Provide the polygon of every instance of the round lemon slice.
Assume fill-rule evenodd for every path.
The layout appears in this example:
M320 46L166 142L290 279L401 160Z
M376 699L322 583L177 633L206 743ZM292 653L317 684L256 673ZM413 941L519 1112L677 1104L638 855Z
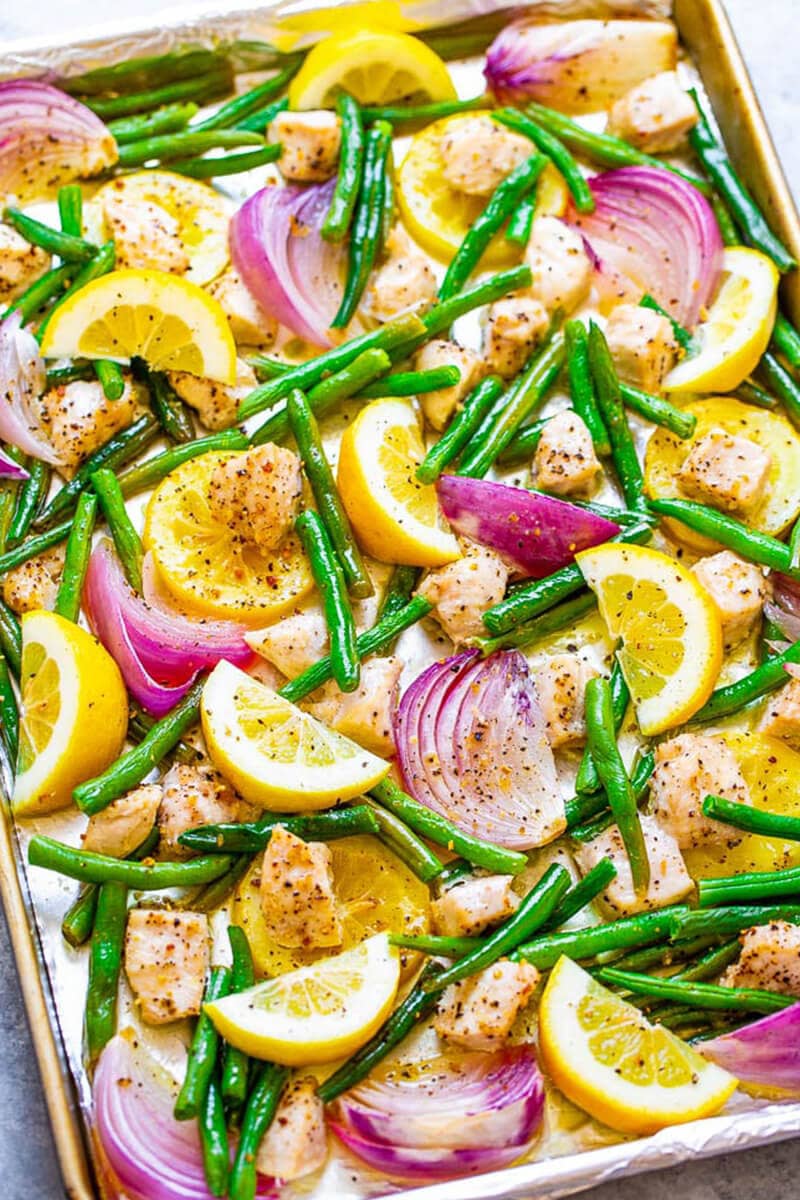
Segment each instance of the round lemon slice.
M386 398L369 404L346 430L341 441L337 481L343 503L361 544L368 553L380 561L434 567L453 561L460 556L457 540L445 526L434 486L420 484L414 473L426 454L416 415L411 402Z
M539 1044L544 1065L559 1089L572 1101L603 1123L622 1132L640 1135L715 1114L737 1088L736 1078L705 1059L667 1029L649 1023L640 1011L603 987L572 961L562 956L551 973L542 996L539 1017Z
M599 608L612 639L620 644L618 659L635 706L638 723L643 734L653 736L688 720L708 700L721 668L723 647L720 617L709 595L687 568L666 554L644 547L609 543L576 554L576 560L587 583L597 596Z
M236 378L236 348L225 314L217 301L196 284L180 277L156 270L128 269L114 271L91 282L64 301L49 320L40 350L45 358L75 357L106 358L121 362L140 356L155 370L179 370L232 385Z
M18 816L40 815L70 805L73 787L105 770L121 752L127 728L128 703L126 690L117 664L99 642L85 630L53 612L38 610L24 614L21 674L20 739L16 778L11 805Z
M319 810L356 797L374 786L388 773L389 764L326 726L272 690L224 660L217 665L204 686L201 707L202 728L212 761L248 802L282 811Z
M392 1008L399 982L400 968L398 952L390 946L387 933L380 933L341 953L261 983L252 988L205 1005L205 1010L217 1030L229 1043L253 1057L292 1066L327 1063L355 1052L376 1032Z
M664 390L674 392L725 392L734 390L751 374L767 348L776 316L779 273L773 262L761 252L744 247L729 247L724 251L722 284L706 318L696 329L689 355L666 376L662 384Z
M339 92L346 91L362 104L379 106L400 102L416 104L456 99L456 92L446 65L433 50L416 38L404 33L364 28L349 28L325 38L315 45L290 85L288 95L291 108L305 110L331 107Z

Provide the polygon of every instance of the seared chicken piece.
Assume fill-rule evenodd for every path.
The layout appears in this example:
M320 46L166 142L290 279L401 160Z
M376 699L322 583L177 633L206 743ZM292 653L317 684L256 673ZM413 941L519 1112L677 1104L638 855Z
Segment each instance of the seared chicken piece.
M208 917L203 913L162 909L135 908L129 911L124 950L124 967L142 1020L149 1024L163 1024L198 1015L201 1009L210 951Z
M359 685L352 693L343 693L332 680L312 694L308 701L302 702L302 707L323 723L376 754L385 757L390 757L394 751L392 716L396 706L399 681L403 668L403 661L395 656L369 658L362 663Z
M686 494L727 512L740 513L754 507L763 497L772 460L771 453L747 438L732 435L721 429L715 429L696 441L677 473L677 479Z
M244 360L237 359L237 380L232 386L185 372L169 371L167 375L170 384L181 399L197 412L202 423L209 429L214 431L224 429L236 423L239 404L257 384L254 372Z
M127 379L122 396L114 401L106 399L100 382L79 380L48 390L39 402L39 416L43 429L57 454L67 477L71 476L82 461L117 433L132 423L138 415L138 402L135 389Z
M586 299L591 288L593 268L580 234L555 217L542 216L535 219L531 236L525 254L525 260L532 272L533 282L525 294L540 302L551 315L558 309L567 316Z
M582 419L576 412L564 411L553 416L545 425L535 452L533 462L537 486L541 489L559 496L588 496L593 489L602 466L595 452L590 432Z
M337 169L341 140L341 120L335 113L325 110L315 111L285 111L277 114L269 126L269 141L282 145L282 154L277 163L281 173L287 181L299 183L321 183L329 179Z
M91 816L83 838L83 849L118 858L126 858L143 843L154 826L162 798L162 788L158 783L140 786L124 794L101 811Z
M7 605L18 615L41 608L50 610L54 608L64 564L65 552L64 544L52 548L30 559L9 571L3 579L3 597Z
M509 569L495 552L465 538L460 538L463 558L429 572L418 589L418 594L422 595L434 606L433 615L456 646L463 645L473 638L484 635L486 631L480 616L487 608L499 602L504 596L509 575Z
M765 925L751 927L739 934L742 950L739 959L727 968L720 980L723 986L754 988L800 997L800 926L783 921L777 920Z
M4 305L15 299L50 268L52 259L45 251L28 243L13 227L4 223L0 223L0 304Z
M151 201L139 199L134 202L110 189L104 196L103 212L108 231L115 244L117 268L153 269L182 275L189 269L190 259L179 233L179 222L163 207Z
M769 697L767 708L759 726L759 731L783 740L796 749L800 750L800 679L792 678Z
M419 399L427 423L436 431L444 430L461 403L486 372L480 355L453 342L443 339L433 339L416 355L415 368L420 371L454 365L461 371L460 381L453 386L422 394Z
M529 1001L538 983L540 976L536 968L525 962L514 963L506 959L501 959L482 971L448 987L442 996L433 1022L436 1033L447 1041L469 1050L494 1050L504 1044L518 1015Z
M228 320L235 343L264 350L273 344L277 331L277 322L274 317L264 311L234 268L229 268L209 285L208 291L220 304Z
M534 153L534 148L528 139L512 132L495 122L489 116L480 115L465 118L449 128L441 138L440 150L443 161L443 176L452 189L468 195L488 197L511 172Z
M677 149L698 120L699 115L689 95L681 86L676 71L664 71L643 81L615 102L610 111L607 128L609 133L624 140L648 154L660 154Z
M759 567L747 562L727 550L700 559L691 569L711 597L720 615L726 651L731 649L749 636L761 615L763 606L768 594L768 583Z
M290 531L299 508L302 491L301 461L295 453L272 443L266 443L219 463L213 472L209 487L210 510L222 524L227 525L242 542L249 542L268 552L279 547Z
M655 817L644 815L640 818L650 869L650 882L646 894L637 895L632 878L629 860L618 827L613 824L589 841L575 845L574 855L584 875L605 858L610 858L618 873L602 894L602 900L615 916L623 916L649 909L660 908L679 901L693 889L694 884L687 870L677 842L671 833L663 827Z
M469 936L480 932L514 913L520 902L519 898L513 890L513 877L508 875L476 875L450 887L431 904L431 914L434 928L437 934L449 936Z
M521 294L496 301L489 307L484 350L485 360L490 370L508 380L520 371L535 348L546 335L550 322L550 316L541 301Z
M701 810L705 795L711 794L742 803L752 803L747 785L735 756L722 737L705 735L684 734L660 744L656 750L656 767L651 780L651 798L656 816L675 838L681 849L722 842L737 842L742 835L734 828L705 816Z
M367 286L362 306L364 313L373 319L382 323L402 314L413 313L426 308L435 300L437 291L436 277L426 256L416 248L400 225L396 224L389 235L386 245L386 259L372 274Z
M548 739L553 749L569 746L579 745L585 741L584 697L587 681L597 673L577 655L565 653L552 656L536 673L536 687L545 720Z
M192 765L177 763L164 776L162 782L163 793L158 812L158 822L160 834L160 853L165 860L187 858L191 853L177 841L181 833L204 825L240 820L242 803L223 778L208 765Z
M678 347L670 321L664 316L648 308L633 304L620 304L612 310L607 323L606 336L610 352L619 377L631 385L647 392L658 392L665 376L676 362Z
M288 947L321 948L341 945L343 936L341 920L334 892L330 850L326 844L304 841L279 825L273 831L262 862L260 889L261 907L270 935L279 946Z
M278 1180L289 1182L307 1175L323 1167L327 1154L327 1145L324 1106L317 1094L318 1080L312 1075L292 1080L284 1092L274 1119L260 1145L257 1156L257 1168L260 1173Z

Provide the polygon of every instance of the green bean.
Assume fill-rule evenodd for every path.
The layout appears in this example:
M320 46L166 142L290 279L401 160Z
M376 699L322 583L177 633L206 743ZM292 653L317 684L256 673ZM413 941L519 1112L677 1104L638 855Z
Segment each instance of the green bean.
M125 390L125 381L121 366L112 360L97 359L93 361L93 368L96 376L101 385L105 398L114 401L121 398Z
M630 698L630 693L618 662L616 658L613 664L609 683L615 736L619 731L625 716ZM580 793L594 793L602 787L589 746L584 751L575 782L575 790Z
M483 210L471 225L448 267L439 290L439 300L447 300L459 292L477 266L494 235L509 217L526 194L533 188L548 160L536 152L507 175L494 191Z
M800 574L800 517L795 522L792 528L789 540L790 562L789 570L792 575L796 577Z
M782 313L778 313L772 335L772 345L778 352L782 353L793 368L800 369L800 333L787 319Z
M596 206L590 186L584 177L577 162L567 147L556 136L524 114L513 109L501 109L492 113L492 118L503 125L528 138L534 143L539 151L555 166L562 176L572 196L576 210L582 213L593 213Z
M782 813L774 813L755 808L750 805L737 802L715 795L707 795L703 802L703 813L714 820L722 821L736 828L765 837L773 837L785 840L800 841L800 818Z
M127 512L121 488L112 470L104 467L91 476L92 486L97 495L114 542L117 553L130 586L139 593L142 589L142 562L144 555L144 548L140 537Z
M608 828L614 824L614 817L610 808L604 807L595 818L570 828L570 835L573 840L580 843L590 843L603 834Z
M185 462L211 451L241 451L247 449L248 441L245 435L236 429L228 429L191 442L178 445L155 455L118 476L118 481L123 494L127 498L149 488L161 481L167 475Z
M531 236L536 212L536 197L529 195L522 199L514 212L510 216L505 233L505 239L513 244L523 247L527 246Z
M381 207L380 227L378 238L378 252L382 253L385 249L390 238L395 219L397 205L396 184L395 174L396 170L393 144L390 144L386 158L384 174L384 183Z
M611 859L603 858L580 880L568 890L555 910L541 928L544 932L556 929L563 925L600 895L617 874L617 870Z
M338 174L330 205L321 229L322 237L330 242L342 242L350 228L362 183L364 162L365 139L360 105L352 96L344 92L337 97L336 106L341 122L342 139Z
M488 305L518 289L523 289L531 285L532 279L530 268L526 264L498 273L488 279L463 289L460 293L445 300L440 300L421 317L427 332L419 344L449 329L454 322L462 316L484 305ZM409 352L417 348L417 344L413 343L409 346Z
M58 85L69 94L87 96L111 92L115 94L132 92L175 82L182 79L191 79L202 73L217 69L226 63L226 55L220 50L193 50L153 56L131 58L107 67L96 68L69 79L61 80Z
M639 301L639 306L646 308L662 316L670 323L675 340L682 349L688 350L692 342L692 334L683 326L649 293L645 293Z
M788 677L783 665L787 663L800 663L800 639L786 649L766 661L749 674L729 685L715 690L707 702L691 719L692 723L706 723L718 720L740 710L746 705L787 682Z
M60 222L63 233L82 239L83 226L82 217L82 192L79 184L68 184L59 188L57 198Z
M420 395L457 385L461 377L460 369L454 365L447 365L420 371L398 372L388 375L364 388L358 395L360 399L368 399L388 397Z
M352 222L352 228L348 246L348 264L347 277L341 304L331 324L332 328L343 328L347 326L358 308L376 257L380 235L387 155L391 145L392 128L387 122L378 122L366 132L362 181Z
M686 439L692 436L696 428L697 420L695 415L677 407L664 398L651 395L620 380L619 389L623 403L639 415L656 424L668 429L681 439Z
M612 459L626 503L632 509L644 509L644 480L641 465L637 456L635 443L626 419L619 382L605 337L600 327L591 321L588 336L589 361L599 409L609 435Z
M198 1017L188 1055L184 1080L174 1106L174 1116L179 1122L197 1117L201 1109L216 1063L219 1046L219 1035L211 1019L204 1010L205 1006L229 994L231 983L231 970L226 966L212 967L203 998L203 1009Z
M614 950L641 948L659 942L672 935L689 910L687 906L676 905L662 909L620 918L612 923L571 931L545 934L517 948L512 957L530 962L540 970L550 969L563 954L576 960L592 958Z
M216 1072L212 1072L198 1115L198 1124L203 1160L205 1180L209 1191L213 1196L222 1197L227 1195L229 1173L230 1153L227 1127L222 1096Z
M374 586L365 565L339 494L335 480L325 452L317 423L306 397L299 389L294 389L287 401L287 411L290 424L304 468L315 498L318 512L328 536L348 589L354 597L363 598L373 594ZM351 665L355 655L355 633L353 625L349 635L352 644Z
M119 146L150 137L175 132L185 128L191 119L198 111L198 105L192 102L184 102L165 106L151 113L123 118L107 123L107 127Z
M115 245L113 241L107 241L97 252L76 274L76 266L70 266L66 287L59 289L53 303L39 324L36 334L37 341L41 342L48 325L53 315L65 300L79 291L93 280L107 273L113 268L115 260Z
M4 218L11 225L31 244L59 257L68 262L86 262L98 252L99 247L80 237L54 229L13 207L4 209Z
M161 428L170 441L177 444L192 443L195 439L195 430L193 421L187 406L183 402L171 386L165 374L145 368L143 372L149 392L151 407Z
M119 153L119 166L128 168L140 166L151 160L165 161L203 154L210 150L254 146L264 147L263 136L250 131L215 129L198 132L193 129L147 138L121 146Z
M67 911L62 921L61 928L62 935L69 945L78 950L91 936L94 925L100 885L89 883L82 887L76 899ZM150 857L159 844L159 829L155 826L140 845L127 857L132 860L139 861Z
M796 427L800 428L800 387L791 374L787 371L773 354L766 352L759 363L758 371L782 403L790 420Z
M717 193L713 192L710 198L711 203L717 222L724 246L735 246L740 244L741 239L727 205Z
M273 831L278 825L306 841L324 841L361 834L378 834L379 827L375 812L370 805L364 803L348 808L336 808L326 812L297 815L265 812L256 822L220 823L192 828L179 835L180 844L194 851L205 853L231 852L236 853L253 853L264 849L269 843Z
M14 481L8 481L0 487L0 555L7 549L8 533L16 504L16 500L20 484ZM20 456L21 466L26 462L26 456Z
M608 797L601 787L600 791L588 793L579 793L565 803L565 812L568 828L574 836L578 835L581 824L605 812L608 808ZM639 756L631 772L630 781L637 804L648 789L650 779L655 768L655 757L651 751Z
M795 896L800 893L800 868L789 868L770 872L750 872L728 877L702 879L697 882L699 904L702 909L721 904L735 904L762 901L767 898Z
M476 936L418 935L392 934L389 939L391 944L398 948L408 949L427 955L444 957L460 960L472 953L481 946L481 938Z
M506 447L498 456L497 462L503 466L512 465L531 461L545 429L551 417L543 418L523 427L511 440ZM570 413L572 409L561 410Z
M493 638L479 638L475 643L486 657L498 650L512 648L523 649L572 625L596 609L597 600L593 592L586 590L556 606L529 621Z
M260 381L272 379L283 374L292 369L291 364L262 353L247 356L247 361Z
M378 826L377 837L423 882L428 883L439 876L443 868L442 862L406 824L391 812L377 804L372 804L371 808Z
M227 1105L241 1106L246 1101L249 1064L248 1057L244 1052L226 1044L224 1052L221 1086L222 1096ZM239 993L253 986L255 982L255 973L252 955L247 936L243 929L235 925L229 925L228 934L232 955L232 968L230 986L230 993Z
M195 157L170 161L170 170L188 177L203 180L247 172L277 160L283 151L279 144L269 144L257 149L236 154L210 157Z
M490 103L484 94L467 100L451 100L413 106L366 106L361 110L364 121L372 122L382 120L392 123L431 122L444 117L486 108Z
M17 495L17 501L7 534L7 541L12 547L20 543L30 528L47 494L51 477L51 470L48 464L40 460L34 460L29 466L29 477L22 485Z
M769 923L776 920L784 920L791 923L800 923L800 906L788 902L771 905L727 905L723 907L692 910L687 909L676 921L673 937L683 939L706 935L724 937L730 934L737 934L750 927Z
M0 556L0 575L5 573L60 543L66 540L71 529L72 518L46 531L29 537Z
M440 896L454 886L473 876L474 872L474 866L466 860L461 858L457 858L452 860L444 866L437 876L434 884L436 895Z
M714 539L748 560L768 566L775 570L787 573L790 569L790 550L786 544L769 535L751 528L735 518L698 502L668 498L648 500L648 507L655 513L678 520L692 529Z
M22 642L21 625L16 615L0 597L0 649L13 676L18 679L20 674Z
M209 116L191 126L192 131L200 131L215 130L238 126L240 121L260 110L282 92L297 72L302 62L302 56L298 56L266 81L227 102Z
M55 612L73 622L78 620L80 609L82 589L92 547L92 535L95 524L98 500L96 494L87 492L79 497L76 511L67 541L66 553L63 572L56 599Z
M731 211L736 223L748 242L771 258L780 271L785 272L797 265L794 258L773 233L754 200L734 170L722 140L717 134L712 124L713 119L705 109L695 89L688 90L698 110L699 120L689 133L689 142L715 187Z
M570 320L565 328L567 363L571 402L574 409L589 430L595 450L600 457L608 457L611 453L611 445L605 423L598 407L594 384L590 368L587 330L579 320Z
M186 862L162 862L152 863L122 860L109 856L74 848L45 836L36 835L30 840L28 852L29 863L83 882L97 883L118 882L140 890L160 890L173 887L187 887L212 881L222 875L230 863L230 859L224 855L207 856Z
M197 723L204 679L199 679L174 708L154 724L143 740L131 750L125 753L100 775L79 785L72 793L80 811L90 815L100 811L125 792L138 785L178 742L186 731ZM218 877L219 871L195 882L207 882Z
M595 976L602 982L623 987L637 994L664 998L692 1004L696 1007L765 1013L777 1012L796 1002L794 997L760 989L729 987L704 983L682 982L621 970L610 967L599 970Z
M741 944L738 937L725 942L720 946L714 946L693 964L669 977L674 981L693 982L702 981L716 977L729 965L737 959L741 951Z
M378 619L381 622L392 617L406 607L410 601L420 577L421 569L416 567L405 565L399 565L394 568L384 597L379 610Z
M128 738L136 744L144 739L156 723L156 718L145 712L134 704L129 704ZM179 740L162 761L175 761L191 765L196 764L203 754L195 747L187 742Z
M76 380L90 380L93 375L92 364L86 360L74 360L67 366L48 369L46 373L46 384L47 390L67 384Z
M187 899L185 906L193 911L212 913L226 903L232 893L249 870L252 860L250 856L240 855L233 859L230 868L220 876L203 887Z
M494 375L482 379L465 400L462 407L456 412L447 429L428 451L426 456L416 470L416 477L421 483L432 484L437 480L444 470L461 452L493 409L503 390L502 381Z
M0 731L9 761L12 765L16 762L19 742L19 713L8 664L5 657L0 654Z
M572 563L549 576L517 587L506 598L482 613L482 620L489 632L495 636L503 634L549 610L558 602L566 599L584 588L585 581L578 565ZM630 544L640 544L649 540L652 535L652 527L643 520L640 524L628 526L608 541Z
M10 304L3 316L7 316L14 312L20 312L22 324L27 324L49 301L64 294L74 271L73 264L66 264L48 271L33 283Z
M248 1098L241 1124L239 1142L230 1177L229 1192L230 1200L254 1200L257 1181L256 1159L259 1146L275 1116L283 1089L288 1077L288 1068L270 1063L266 1063L260 1066L258 1075Z
M503 848L464 832L445 817L415 800L387 778L383 780L370 791L370 796L417 833L435 844L451 849L475 865L496 873L519 874L528 865L525 854Z
M230 91L232 84L232 72L220 66L207 74L170 83L163 86L112 97L88 97L82 101L104 121L112 120L138 113L152 111L165 105L188 100L200 105L221 97Z
M85 1011L85 1027L87 1056L90 1063L95 1062L103 1048L116 1032L117 997L127 916L127 887L122 882L105 882L99 889L89 957L89 972Z
M613 965L618 968L640 971L655 966L670 966L693 958L700 952L710 947L718 947L719 939L713 935L698 937L665 945L659 944L628 952L615 959Z
M235 128L256 132L264 134L271 123L279 113L288 109L288 100L284 98L272 103L244 118L236 123Z
M739 385L734 394L738 398L747 403L753 404L765 409L772 410L776 408L779 400L752 382L751 378Z
M355 625L343 571L328 533L317 511L307 509L299 515L295 522L295 530L299 535L309 559L313 576L322 599L330 641L330 656L333 679L342 692L352 692L357 688L360 678L360 660L357 649Z

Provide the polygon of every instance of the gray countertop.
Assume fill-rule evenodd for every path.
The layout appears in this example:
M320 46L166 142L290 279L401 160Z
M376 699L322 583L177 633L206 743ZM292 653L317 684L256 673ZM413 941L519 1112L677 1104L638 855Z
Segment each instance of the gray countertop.
M4 920L0 915L0 1091L0 1194L4 1200L56 1200L62 1192L45 1108ZM788 35L796 26L797 0L726 0L728 8L794 193L800 195L800 145L794 135L800 115L795 40ZM650 1200L671 1200L677 1194L685 1200L751 1200L759 1194L782 1200L796 1196L800 1164L800 1143L788 1142L608 1185L584 1193L588 1200L638 1200L644 1192ZM27 36L42 31L80 30L84 23L98 20L95 0L26 0L0 12L0 37ZM158 13L164 8L162 0L130 0L124 7L126 15Z

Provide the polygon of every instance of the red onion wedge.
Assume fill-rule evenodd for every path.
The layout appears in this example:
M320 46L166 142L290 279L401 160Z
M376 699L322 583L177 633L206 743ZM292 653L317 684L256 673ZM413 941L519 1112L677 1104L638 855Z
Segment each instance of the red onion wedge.
M40 81L25 79L0 82L0 194L14 196L19 203L53 195L59 186L80 177L93 176L115 163L118 156L115 140L100 119L87 107L55 87Z
M29 472L21 465L13 459L4 451L0 450L0 478L7 479L18 482L30 478Z
M336 1135L359 1157L386 1174L410 1181L440 1180L497 1169L511 1163L524 1152L541 1124L544 1107L544 1086L532 1045L521 1045L492 1052L455 1055L385 1069L377 1079L370 1079L339 1098L332 1126Z
M648 291L680 323L689 328L696 326L701 309L709 305L717 290L722 266L723 244L713 210L704 196L686 181L671 172L650 167L624 167L596 175L588 181L597 205L593 214L579 214L572 205L565 219L582 233L601 276L621 277L621 292L633 288L638 296Z
M696 1048L707 1058L733 1074L745 1085L800 1094L800 1002L714 1039L699 1043Z
M773 586L773 600L765 605L764 611L767 618L777 625L786 638L792 642L800 640L800 582L778 573L773 573L771 579Z
M576 552L605 542L619 532L619 526L580 507L546 495L496 482L444 474L437 483L438 497L444 514L455 531L497 552L512 569L527 578L543 578L573 561Z
M468 651L432 665L414 680L401 699L394 721L398 760L407 790L419 801L448 818L464 831L510 849L525 850L553 841L565 828L564 808L558 785L555 766L534 684L525 658L517 651L501 651L484 660L478 651Z
M330 328L341 298L341 280L345 259L345 249L322 239L320 228L329 207L335 179L325 184L302 188L294 185L266 187L247 200L233 217L230 226L231 256L239 274L262 308L299 337L317 347L330 347L332 343Z
M53 465L58 465L59 459L40 427L34 415L34 405L46 388L46 370L34 335L22 325L21 314L16 310L0 321L0 439L15 446L24 452Z

